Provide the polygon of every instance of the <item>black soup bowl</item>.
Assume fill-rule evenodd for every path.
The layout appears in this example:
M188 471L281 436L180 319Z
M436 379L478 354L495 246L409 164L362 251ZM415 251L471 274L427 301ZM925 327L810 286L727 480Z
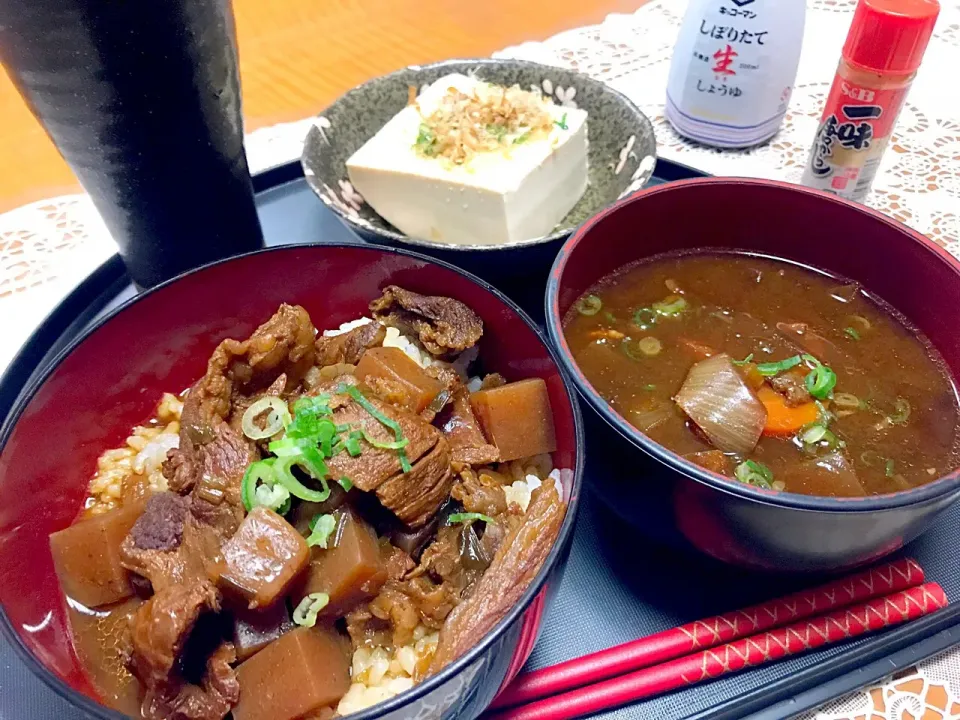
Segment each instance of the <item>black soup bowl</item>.
M70 524L80 510L100 453L122 445L132 427L149 418L163 392L178 392L203 374L212 349L225 337L246 338L284 302L305 306L318 329L332 328L369 313L367 305L386 285L395 284L423 294L450 296L466 303L482 318L486 330L479 344L481 364L511 380L539 377L547 383L557 436L554 466L575 471L564 482L568 508L558 538L541 569L512 608L471 650L433 677L394 698L349 717L361 720L421 717L471 719L477 717L522 666L533 648L544 612L559 583L570 549L583 469L583 431L578 407L553 352L530 320L514 304L484 282L457 269L409 252L351 245L317 245L273 248L213 264L174 279L121 306L67 348L31 387L25 388L0 430L0 630L36 674L64 698L93 717L119 719L125 716L108 708L85 673L71 641L65 603L53 567L48 536Z
M630 263L669 251L701 249L742 250L787 259L858 281L869 292L889 303L926 335L941 354L954 378L960 377L960 262L930 240L880 213L829 195L780 182L729 178L705 178L673 183L642 191L588 221L564 245L552 269L545 300L548 333L583 398L595 410L586 419L591 461L590 486L622 517L658 539L699 550L715 558L744 567L776 571L835 571L857 566L895 551L928 528L938 515L960 496L960 472L956 471L926 485L898 493L858 498L828 498L759 489L711 472L685 460L636 429L602 398L578 367L565 340L561 321L572 304L598 280Z

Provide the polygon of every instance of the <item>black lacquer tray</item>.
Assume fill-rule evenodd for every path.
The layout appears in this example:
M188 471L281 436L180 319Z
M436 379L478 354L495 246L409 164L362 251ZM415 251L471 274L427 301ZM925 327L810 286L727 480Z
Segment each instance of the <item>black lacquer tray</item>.
M541 667L691 621L773 597L815 583L817 579L779 578L742 572L658 544L619 520L588 492L584 500L566 573L528 666ZM956 603L944 611L899 628L687 689L597 716L606 720L630 718L762 719L787 718L907 667L960 641L960 567L955 550L960 546L960 508L959 504L942 516L930 531L899 553L915 557ZM95 319L136 293L117 255L106 262L69 295L37 329L0 380L0 417L6 414L23 388L66 344ZM298 163L289 163L254 177L258 209L268 245L319 242L363 242L344 227L307 188ZM85 716L52 692L23 665L6 641L0 638L0 720L77 720ZM490 280L525 308L538 321L542 320L544 283L550 257L533 258L515 275L479 260L463 254L458 263ZM660 159L651 185L703 175L683 166ZM590 446L585 487L590 488L590 472L603 472L603 462L590 462L590 454L604 449ZM588 407L583 408L588 424L599 422ZM456 255L445 254L444 259L457 263Z

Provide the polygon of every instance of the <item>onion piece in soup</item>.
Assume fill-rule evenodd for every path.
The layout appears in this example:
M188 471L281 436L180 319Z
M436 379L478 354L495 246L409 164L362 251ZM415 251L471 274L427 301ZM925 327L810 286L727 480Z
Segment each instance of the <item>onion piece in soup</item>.
M767 416L766 409L739 373L728 355L718 354L692 366L674 400L677 404L698 427L715 447L725 452L747 454L755 448L760 438Z

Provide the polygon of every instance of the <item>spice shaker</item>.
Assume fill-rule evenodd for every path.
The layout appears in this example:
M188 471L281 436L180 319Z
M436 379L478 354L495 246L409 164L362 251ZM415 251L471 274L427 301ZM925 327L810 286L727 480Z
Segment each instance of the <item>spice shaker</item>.
M691 139L710 145L729 148L746 147L764 142L776 134L784 118L797 74L804 28L805 0L692 0L684 17L672 59L668 83L665 114L677 132Z
M803 175L802 184L860 202L869 191L898 116L932 34L940 7L937 0L860 0L842 51L842 56Z

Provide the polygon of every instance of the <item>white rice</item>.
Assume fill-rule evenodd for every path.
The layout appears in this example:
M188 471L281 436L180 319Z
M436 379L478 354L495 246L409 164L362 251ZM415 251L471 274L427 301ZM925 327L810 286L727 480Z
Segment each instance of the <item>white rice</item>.
M532 493L537 488L541 486L543 481L536 474L527 474L523 480L518 480L503 488L508 505L515 504L525 513L528 508ZM560 474L565 471L558 469L552 469L547 478L553 480L560 498L564 498L564 489Z
M168 489L166 480L162 473L162 465L169 449L178 447L180 422L183 404L180 399L169 393L164 393L152 419L153 424L134 428L122 447L105 451L98 459L96 473L89 483L86 509L89 514L99 514L118 507L122 504L124 491L129 485L147 480L150 489L155 492Z
M374 321L370 318L362 317L358 319L341 324L338 329L332 330L324 330L322 334L326 337L332 337L343 334L358 327L360 327Z
M433 358L419 343L408 336L402 335L398 329L393 327L386 327L386 335L382 345L385 347L397 347L417 363L420 367L425 368L435 363Z
M341 699L337 707L337 714L342 716L359 711L388 699L413 687L417 676L422 676L436 652L439 635L421 624L414 630L414 643L393 650L381 647L371 648L361 647L354 652L351 665L352 682L348 691Z

